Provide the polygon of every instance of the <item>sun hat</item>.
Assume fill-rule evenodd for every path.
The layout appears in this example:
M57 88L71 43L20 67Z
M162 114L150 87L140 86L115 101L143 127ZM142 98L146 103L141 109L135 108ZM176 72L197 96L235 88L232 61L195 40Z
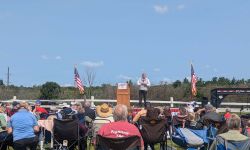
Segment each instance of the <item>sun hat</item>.
M105 118L109 117L112 113L112 108L107 105L109 104L104 103L103 104L96 107L96 111L98 116Z

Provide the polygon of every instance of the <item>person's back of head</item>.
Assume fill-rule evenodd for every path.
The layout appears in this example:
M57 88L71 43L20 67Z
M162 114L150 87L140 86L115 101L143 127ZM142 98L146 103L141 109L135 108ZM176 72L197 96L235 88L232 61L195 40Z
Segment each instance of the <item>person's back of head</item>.
M87 100L84 104L85 109L86 108L90 108L91 107L91 103L88 101Z
M29 106L27 102L26 101L22 101L21 103L20 101L19 108L19 109L24 108L24 109L28 109Z
M210 104L206 104L208 105L205 105L205 111L206 113L213 112L214 111L214 107Z
M187 115L187 111L185 107L180 107L179 110L180 111L180 115Z
M120 121L127 121L128 111L127 106L120 104L118 105L114 108L114 110L113 117L115 122Z
M147 110L146 117L151 120L157 119L158 118L160 114L160 110L157 108L152 107L148 109Z
M228 126L229 130L239 130L241 126L241 121L240 117L236 114L232 114L228 122Z
M231 111L231 110L228 106L226 109L226 114L227 112L230 113Z
M163 110L163 114L166 118L167 117L171 116L171 111L169 106L166 106Z

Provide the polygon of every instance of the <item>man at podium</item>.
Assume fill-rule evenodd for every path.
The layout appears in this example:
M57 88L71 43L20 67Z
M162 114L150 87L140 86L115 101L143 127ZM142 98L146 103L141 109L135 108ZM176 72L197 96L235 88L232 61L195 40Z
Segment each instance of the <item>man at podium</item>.
M141 79L140 77L137 83L139 87L139 105L141 108L142 104L142 97L144 100L144 107L146 107L146 103L147 95L148 87L150 86L150 82L148 78L147 77L146 73L142 73Z

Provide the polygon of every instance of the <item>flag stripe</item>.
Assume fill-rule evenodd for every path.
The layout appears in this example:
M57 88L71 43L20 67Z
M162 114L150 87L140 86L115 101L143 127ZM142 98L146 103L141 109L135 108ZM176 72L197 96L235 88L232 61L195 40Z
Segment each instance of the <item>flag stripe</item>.
M193 65L191 63L191 88L192 96L196 96L197 94L197 90L196 85L197 81L197 77L194 71Z
M80 94L83 94L84 92L84 87L81 80L76 67L75 67L74 71L75 77L74 76L75 81L75 85L79 90Z

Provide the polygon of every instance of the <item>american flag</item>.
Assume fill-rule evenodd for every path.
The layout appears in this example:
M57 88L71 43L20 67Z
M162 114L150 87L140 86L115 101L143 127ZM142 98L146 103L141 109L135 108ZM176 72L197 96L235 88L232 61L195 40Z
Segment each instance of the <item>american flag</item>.
M76 67L74 69L75 78L74 76L75 82L75 86L79 89L80 93L80 94L84 94L84 87L81 80Z
M192 96L194 96L194 98L197 94L197 90L196 85L197 81L197 77L194 71L193 65L191 63L191 88Z

